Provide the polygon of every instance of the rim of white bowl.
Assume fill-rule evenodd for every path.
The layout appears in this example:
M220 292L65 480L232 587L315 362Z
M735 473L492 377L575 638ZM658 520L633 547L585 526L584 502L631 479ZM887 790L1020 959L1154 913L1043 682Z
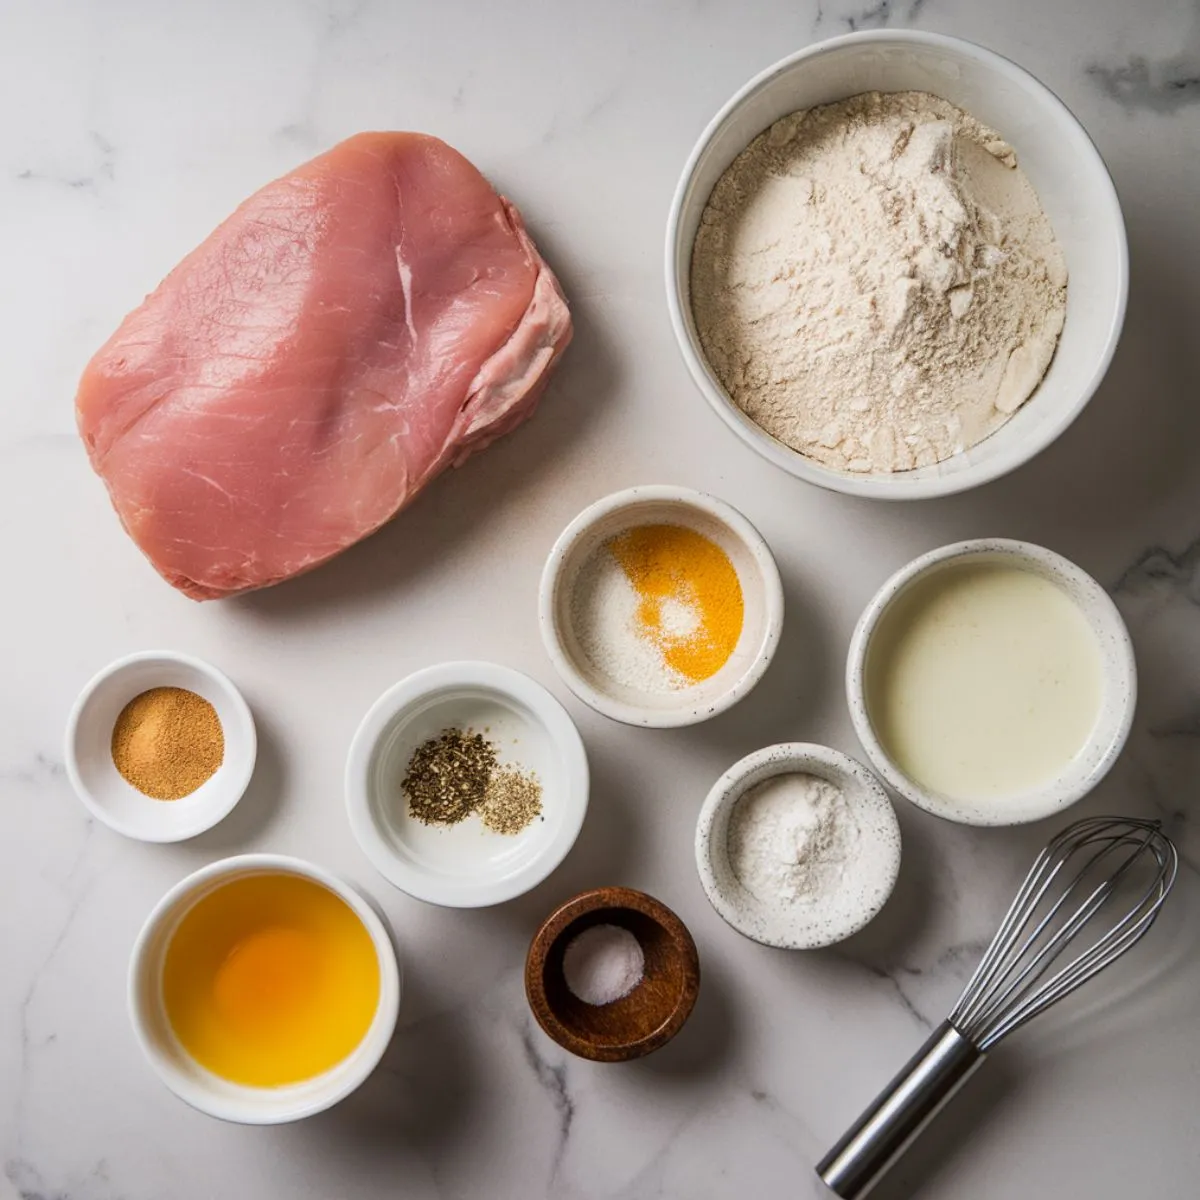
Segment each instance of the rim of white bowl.
M352 885L331 872L304 859L280 854L251 853L225 858L194 871L170 889L153 907L133 945L127 981L127 1005L136 1040L159 1079L180 1099L207 1115L238 1124L263 1125L289 1123L328 1109L356 1090L374 1071L389 1046L397 1023L402 986L402 973L391 934L372 903ZM210 1074L196 1064L196 1076L184 1072L163 1052L147 1029L150 1023L144 1011L142 994L147 972L154 965L147 961L152 943L169 921L176 926L191 906L175 911L193 893L198 901L225 880L271 873L292 874L321 884L345 902L364 925L375 948L380 970L380 997L372 1023L352 1055L362 1051L360 1061L337 1083L332 1079L347 1060L322 1075L285 1088L257 1088L233 1085L214 1076L213 1091L200 1082ZM293 1087L304 1091L291 1106L278 1102ZM153 986L161 1001L161 975ZM328 1075L331 1084L322 1090L318 1084ZM188 1056L181 1046L177 1053Z
M257 731L252 712L240 691L228 676L211 664L194 656L171 650L147 650L132 653L118 658L95 674L79 693L69 713L64 740L64 757L67 776L77 796L93 816L114 831L132 839L150 843L165 844L187 840L209 830L225 818L241 800L252 778L257 756ZM230 762L224 788L211 793L211 799L198 813L195 821L174 831L149 829L133 821L124 820L99 802L83 779L78 760L77 749L81 720L89 702L99 687L109 679L139 664L152 662L177 663L207 678L223 695L241 728L249 752L236 764ZM151 801L156 804L178 802Z
M345 772L346 807L353 835L372 865L389 882L415 899L446 907L471 908L492 906L516 898L538 885L559 866L576 842L588 808L589 772L585 747L576 727L563 705L543 686L517 669L485 661L468 660L437 664L414 672L385 691L371 706L352 739ZM448 886L439 877L397 857L376 825L371 802L371 767L376 748L396 717L431 694L460 687L477 687L505 695L530 710L562 757L566 784L562 801L563 819L553 839L519 871L502 880L486 880L470 885L457 878Z
M902 836L895 809L882 783L866 766L851 756L822 744L793 742L766 746L738 760L714 784L703 803L696 825L694 848L697 869L704 892L715 911L732 928L749 939L776 948L794 950L817 949L839 943L867 926L881 911L894 890L902 859ZM844 781L853 781L877 804L891 830L894 849L875 904L864 905L860 919L849 924L834 937L796 938L778 930L768 930L753 920L720 887L713 871L712 856L722 844L714 834L718 818L735 804L750 786L778 775L812 771L815 766Z
M539 621L544 647L560 678L577 698L603 715L626 725L649 728L677 728L701 723L733 707L757 685L772 662L781 635L784 616L783 587L777 564L765 538L744 515L727 502L710 494L676 485L655 484L634 486L610 494L592 503L574 518L555 541L544 566L539 589ZM725 691L698 704L690 689L680 690L678 708L649 708L625 701L598 689L580 672L562 644L555 613L565 570L574 550L596 524L614 513L651 504L675 504L695 509L728 528L751 555L763 584L764 630L760 648L744 672Z
M847 701L855 731L873 766L893 790L920 809L954 823L980 827L1012 826L1032 823L1059 814L1089 794L1111 770L1128 740L1137 704L1137 674L1135 654L1129 632L1112 598L1088 572L1058 553L1034 543L1002 538L979 538L952 543L922 554L889 577L871 599L857 622L850 641L845 676ZM1093 730L1083 750L1100 748L1091 766L1072 786L1064 787L1059 777L1021 794L1029 810L1019 819L1006 818L1002 802L995 812L977 810L968 802L949 799L919 786L899 769L874 732L866 699L866 663L870 641L883 615L901 591L918 578L952 560L980 555L1000 555L1052 570L1065 578L1090 597L1090 612L1083 613L1094 629L1098 622L1115 644L1120 670L1110 669L1108 656L1104 656L1105 686L1117 697L1120 708L1116 726L1102 747L1098 730Z
M1013 60L973 42L947 35L913 30L868 30L849 33L818 42L768 65L738 90L707 124L690 153L673 196L667 222L665 264L667 303L676 342L693 382L718 417L751 449L791 475L831 491L878 500L919 500L960 493L1000 478L1023 466L1056 441L1082 413L1106 375L1119 342L1127 308L1129 276L1128 239L1119 198L1107 165L1086 129L1061 98L1033 74ZM1088 380L1080 386L1077 398L1029 439L1006 455L983 458L969 471L919 480L905 480L905 473L885 476L856 475L839 472L803 455L774 438L738 409L708 366L690 317L690 286L682 283L690 271L691 245L680 246L681 216L690 197L697 168L717 132L740 106L779 75L804 61L853 44L912 44L954 51L975 59L1027 87L1065 119L1077 152L1090 164L1118 239L1117 300L1108 328L1105 348Z

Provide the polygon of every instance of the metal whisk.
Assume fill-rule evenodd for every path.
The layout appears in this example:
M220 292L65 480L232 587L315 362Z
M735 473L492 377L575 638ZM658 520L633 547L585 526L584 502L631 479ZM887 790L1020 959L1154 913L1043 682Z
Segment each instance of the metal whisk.
M1099 817L1081 820L1064 829L1038 856L992 942L951 1013L852 1128L817 1166L817 1174L842 1200L858 1200L866 1194L1000 1041L1073 991L1131 948L1151 927L1175 880L1178 864L1177 850L1157 822L1128 818Z

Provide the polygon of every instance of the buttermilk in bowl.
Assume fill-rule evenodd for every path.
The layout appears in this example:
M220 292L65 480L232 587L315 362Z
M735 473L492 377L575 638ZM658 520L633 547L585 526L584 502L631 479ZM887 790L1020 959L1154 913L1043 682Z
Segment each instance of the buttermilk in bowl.
M1136 668L1129 636L1116 607L1098 583L1076 565L1043 547L1000 538L949 545L919 558L889 578L865 610L852 637L847 667L847 692L855 728L875 766L895 790L928 812L968 824L1007 825L1042 819L1081 799L1105 776L1124 746L1136 703Z

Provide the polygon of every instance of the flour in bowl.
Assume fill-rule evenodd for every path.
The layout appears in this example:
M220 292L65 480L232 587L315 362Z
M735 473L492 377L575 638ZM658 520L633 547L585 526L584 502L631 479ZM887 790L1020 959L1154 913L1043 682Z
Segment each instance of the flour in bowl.
M840 788L825 779L799 772L771 777L748 790L738 801L730 817L727 847L730 866L736 878L751 895L765 904L820 903L836 896L852 873L862 837L858 821Z
M928 93L870 93L784 117L748 145L714 187L695 240L691 269L692 307L705 356L735 403L761 427L793 449L838 470L888 474L934 464L982 441L1007 421L1036 389L1051 362L1065 318L1066 262L1034 189L1000 136L957 107Z

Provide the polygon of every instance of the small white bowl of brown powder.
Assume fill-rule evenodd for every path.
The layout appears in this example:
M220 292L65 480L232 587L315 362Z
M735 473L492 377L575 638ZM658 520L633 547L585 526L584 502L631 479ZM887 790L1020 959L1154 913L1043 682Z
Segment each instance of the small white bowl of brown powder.
M199 659L165 650L133 653L107 666L87 684L74 704L67 724L65 754L67 773L78 796L95 817L125 836L149 842L179 842L209 829L227 815L243 795L253 773L258 743L251 711L235 685L221 672Z

